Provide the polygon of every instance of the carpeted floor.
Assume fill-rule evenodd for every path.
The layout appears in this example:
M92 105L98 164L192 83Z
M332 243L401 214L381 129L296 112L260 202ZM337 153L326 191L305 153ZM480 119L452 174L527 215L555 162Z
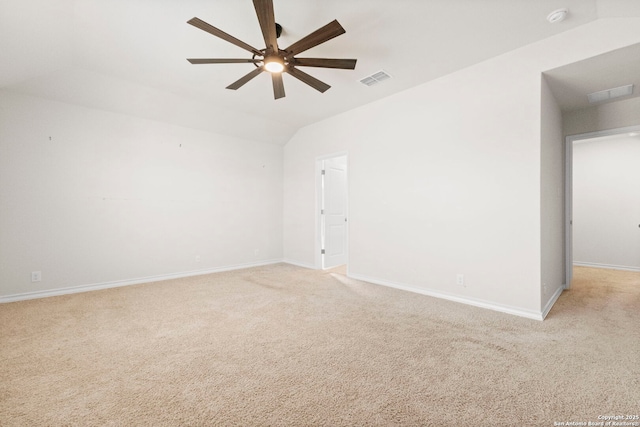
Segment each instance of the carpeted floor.
M232 272L0 305L0 426L504 426L552 426L556 423L602 421L599 416L640 415L640 273L577 268L573 288L562 295L544 323L348 279L338 272L320 272L281 264Z

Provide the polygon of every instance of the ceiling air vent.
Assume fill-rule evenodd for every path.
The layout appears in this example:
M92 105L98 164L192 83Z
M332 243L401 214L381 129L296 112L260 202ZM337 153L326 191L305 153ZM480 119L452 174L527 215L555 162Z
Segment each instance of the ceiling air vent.
M377 84L383 81L390 79L391 77L389 74L382 70L375 73L360 80L359 81L363 84L367 86L372 86Z
M601 102L620 97L631 95L633 92L633 84L596 92L588 94L588 99L590 103L596 103Z

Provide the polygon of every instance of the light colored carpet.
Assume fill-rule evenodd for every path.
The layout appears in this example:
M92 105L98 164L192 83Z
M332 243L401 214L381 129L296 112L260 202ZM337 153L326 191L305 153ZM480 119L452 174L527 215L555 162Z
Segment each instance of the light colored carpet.
M555 422L598 421L598 416L640 414L640 273L577 268L574 289L563 294L544 323L347 279L340 273L313 271L282 264L271 266L128 287L0 305L0 426L395 426L552 426Z

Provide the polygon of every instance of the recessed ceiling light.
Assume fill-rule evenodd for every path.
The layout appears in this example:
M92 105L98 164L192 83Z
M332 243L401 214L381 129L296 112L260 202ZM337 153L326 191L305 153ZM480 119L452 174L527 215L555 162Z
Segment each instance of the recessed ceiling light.
M560 9L559 9L552 12L547 16L547 20L551 23L557 23L563 21L566 17L568 13L568 9L564 8Z

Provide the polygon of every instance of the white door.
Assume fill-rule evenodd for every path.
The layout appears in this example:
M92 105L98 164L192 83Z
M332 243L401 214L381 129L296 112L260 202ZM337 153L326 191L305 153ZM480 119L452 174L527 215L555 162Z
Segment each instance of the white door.
M321 213L322 219L323 268L330 268L347 263L347 160L346 156L323 160L323 170L322 181L323 195L322 200L323 204Z

